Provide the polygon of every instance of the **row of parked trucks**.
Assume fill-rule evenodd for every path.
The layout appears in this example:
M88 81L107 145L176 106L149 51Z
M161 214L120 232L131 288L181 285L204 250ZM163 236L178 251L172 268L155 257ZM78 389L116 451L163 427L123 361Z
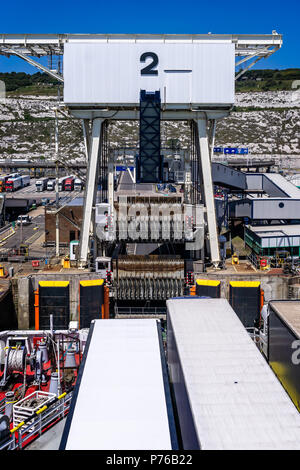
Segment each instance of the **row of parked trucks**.
M70 176L63 177L58 180L58 191L81 191L83 187L83 184L81 180L72 175ZM56 180L52 178L43 178L36 181L36 191L41 192L46 190L49 191L55 191Z
M30 185L30 175L21 175L18 173L12 173L12 174L0 176L0 192L12 192L22 188ZM81 191L83 188L83 184L82 180L72 175L70 176L63 177L58 180L58 191ZM56 180L52 178L43 178L36 181L36 192L50 191L54 191L55 189Z
M12 174L0 176L0 192L12 192L22 188L30 185L30 175L21 175L18 173L12 173Z

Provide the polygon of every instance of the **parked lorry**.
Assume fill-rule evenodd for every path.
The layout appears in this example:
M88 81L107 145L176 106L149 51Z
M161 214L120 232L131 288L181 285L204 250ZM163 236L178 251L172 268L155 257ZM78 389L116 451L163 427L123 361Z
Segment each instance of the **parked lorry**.
M0 192L5 192L6 188L6 181L12 176L10 175L4 175L0 176Z
M268 305L268 313L262 332L267 339L267 348L265 348L267 359L270 365L297 408L300 412L300 319L300 300L282 300L278 301L271 301Z
M300 449L300 415L293 403L236 314L226 299L213 299L193 296L188 298L175 298L167 301L167 359L182 441L183 448L187 450L198 449L208 450L281 449Z
M49 181L48 179L47 186L47 191L54 191L55 187L55 181L56 183L55 179L50 179Z
M67 190L66 189L66 181L72 178L75 178L71 175L68 176L62 177L61 177L58 182L58 190L59 192Z
M0 176L0 192L4 192L5 190L5 176Z
M23 175L21 176L22 180L22 187L25 187L30 185L30 175Z
M49 180L48 178L43 178L36 181L36 191L38 192L42 192L47 189L47 184Z
M74 190L74 186L75 178L72 176L68 177L65 181L65 191L72 191Z
M77 191L82 191L83 187L83 183L81 179L77 178L75 178L74 185L74 190Z
M17 176L19 177L11 177L7 179L5 186L6 191L9 192L13 192L23 187L22 178L22 176Z

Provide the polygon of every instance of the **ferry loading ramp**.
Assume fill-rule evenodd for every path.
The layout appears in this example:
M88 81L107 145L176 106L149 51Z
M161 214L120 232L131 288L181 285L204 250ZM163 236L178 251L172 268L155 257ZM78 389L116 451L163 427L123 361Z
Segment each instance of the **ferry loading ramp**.
M150 450L159 449L169 450L177 448L177 439L168 385L159 323L152 319L114 319L112 320L96 320L92 322L78 381L75 389L71 407L64 430L60 448L67 450Z

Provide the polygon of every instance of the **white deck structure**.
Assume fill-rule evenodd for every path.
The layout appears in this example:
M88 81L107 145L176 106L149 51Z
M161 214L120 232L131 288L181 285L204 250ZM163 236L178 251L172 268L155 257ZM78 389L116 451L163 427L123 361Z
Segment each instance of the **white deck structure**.
M300 415L287 394L244 328L234 311L225 299L175 299L167 301L168 311L168 360L177 406L183 442L185 449L213 449L217 450L236 449L300 449Z
M95 320L92 324L85 354L84 365L77 383L62 439L61 448L68 450L128 450L171 449L176 441L170 431L173 427L165 386L163 373L162 354L157 321L152 319Z

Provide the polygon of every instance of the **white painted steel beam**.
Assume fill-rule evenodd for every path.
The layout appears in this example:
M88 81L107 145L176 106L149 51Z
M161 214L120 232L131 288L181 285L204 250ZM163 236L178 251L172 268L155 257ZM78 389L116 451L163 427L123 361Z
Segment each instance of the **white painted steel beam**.
M139 109L123 109L115 108L110 110L94 109L80 109L80 107L69 107L70 113L75 117L79 119L89 119L98 118L112 120L139 120ZM161 112L161 120L194 120L206 118L209 119L221 119L228 116L230 112L230 109L192 109L188 111L180 108L175 109L171 109Z
M266 46L273 46L278 49L282 44L282 36L275 31L270 34L178 34L0 34L0 55L4 46L18 48L22 53L29 54L34 54L37 56L47 55L51 50L51 54L58 55L63 55L64 43L93 43L97 42L104 43L120 43L124 42L131 43L197 43L215 43L226 42L235 44L236 51L236 55L244 55L252 54L255 49L263 48Z
M242 70L235 76L235 80L236 80L242 76L244 74L251 68L260 60L262 59L262 56L259 56L254 60L246 67ZM270 52L268 55L268 56L272 54L274 52ZM257 56L256 53L255 56Z
M93 205L95 200L96 180L98 157L99 149L101 146L101 134L102 126L104 119L97 118L92 121L92 128L91 143L86 182L85 193L85 203L84 208L81 234L80 238L79 261L81 266L86 265L89 246L89 240L92 216Z
M211 128L211 132L210 147L210 151L211 159L212 159L214 152L215 137L216 129L216 121L214 118L212 121Z
M90 136L89 123L89 119L82 119L82 124L84 140L85 150L86 156L86 160L87 164L88 164L90 149Z
M131 173L131 171L129 167L128 166L126 171L128 172L131 179L134 185L136 182L136 173L135 169L136 170L134 166L133 170L133 173Z
M20 51L13 48L5 48L1 49L0 47L0 56L2 50L5 55L15 55L21 58L30 64L51 76L62 83L64 81L63 77L59 74L49 69L30 57ZM29 55L33 55L33 51L29 51Z
M197 123L200 152L200 156L203 180L205 203L207 219L211 260L214 266L217 267L220 261L219 245L219 241L216 217L214 195L211 171L211 164L207 128L207 120L203 119L199 119L195 122Z
M111 161L109 162L108 163L108 201L110 205L111 214L113 217L114 209L114 163L115 162Z
M236 64L236 67L253 56L259 56L259 58L267 57L282 47L282 36L275 31L271 34L262 35L232 34L0 34L0 54L7 56L13 55L17 55L36 67L60 81L63 82L63 77L29 57L62 56L64 53L64 45L67 43L125 43L173 43L180 44L184 43L203 44L231 43L235 45L235 56L245 58ZM236 78L242 75L240 73Z

